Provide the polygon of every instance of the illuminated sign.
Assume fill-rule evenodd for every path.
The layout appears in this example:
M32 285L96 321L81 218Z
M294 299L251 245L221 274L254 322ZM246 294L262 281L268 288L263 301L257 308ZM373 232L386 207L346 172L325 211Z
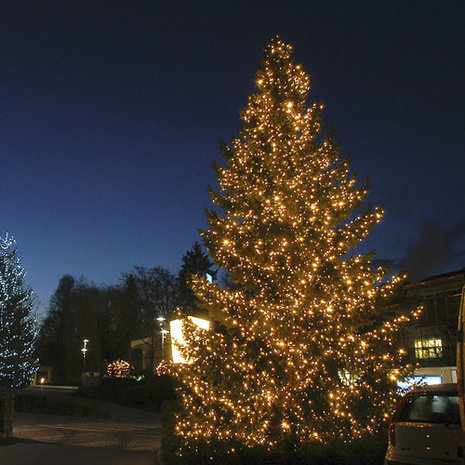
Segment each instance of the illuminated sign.
M416 385L435 385L442 384L442 377L437 375L426 375L424 376L416 376L408 377L398 381L397 384L400 390L406 390L410 389Z
M191 361L184 359L180 352L179 348L185 346L185 341L183 331L184 320L179 319L170 321L170 333L171 341L172 357L173 363L190 363ZM188 316L189 320L194 323L198 327L206 330L210 329L210 321L196 317Z

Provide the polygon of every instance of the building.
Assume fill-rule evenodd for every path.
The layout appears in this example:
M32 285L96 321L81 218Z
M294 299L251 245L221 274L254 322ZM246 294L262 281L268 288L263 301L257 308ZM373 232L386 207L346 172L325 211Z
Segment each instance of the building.
M131 341L131 364L139 371L155 371L161 361L167 358L165 353L166 349L162 340L165 336L157 331L153 337L147 337Z
M422 316L416 321L412 323L403 334L401 343L408 353L408 361L417 365L414 376L428 377L431 383L445 383L457 381L456 368L457 330L459 309L462 289L465 284L465 268L460 270L427 278L418 283L406 284L403 288L399 306L401 313L422 304L423 308Z
M159 327L152 330L152 335L147 337L142 338L131 341L131 363L138 371L155 371L160 363L164 360L171 359L171 339L169 336L169 332L166 328L168 325L164 317L158 317L157 319Z

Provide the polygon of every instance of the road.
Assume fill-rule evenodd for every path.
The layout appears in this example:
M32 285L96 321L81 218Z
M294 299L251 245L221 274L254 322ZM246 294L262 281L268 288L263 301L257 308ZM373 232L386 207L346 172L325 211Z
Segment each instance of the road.
M155 465L159 464L156 454L144 452L115 449L109 449L78 446L72 446L60 444L34 443L19 443L0 448L0 463L3 465L111 465Z
M160 415L122 407L99 401L99 407L111 415L112 419L90 419L67 416L15 413L14 437L21 440L0 449L0 465L71 465L84 463L88 465L156 465L160 463L158 459L161 443L161 422ZM46 390L46 397L57 397L61 400L72 394L70 392ZM33 394L44 395L44 391L32 390ZM81 403L90 402L96 406L96 402L79 399Z

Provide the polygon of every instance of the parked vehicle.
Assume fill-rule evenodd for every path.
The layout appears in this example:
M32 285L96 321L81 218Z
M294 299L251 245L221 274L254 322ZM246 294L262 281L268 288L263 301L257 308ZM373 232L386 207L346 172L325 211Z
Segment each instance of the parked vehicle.
M463 286L459 311L457 338L457 379L460 404L460 410L462 429L465 435L465 355L464 357L465 351L465 286Z
M384 465L465 465L465 442L460 420L460 410L458 388L458 384L442 384L422 387L408 392L399 403L393 416L389 429L389 443Z

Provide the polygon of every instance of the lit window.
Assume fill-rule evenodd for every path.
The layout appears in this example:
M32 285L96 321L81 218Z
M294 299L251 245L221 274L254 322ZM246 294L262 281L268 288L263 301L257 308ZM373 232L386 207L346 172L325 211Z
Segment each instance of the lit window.
M338 374L341 381L346 385L351 385L355 383L359 377L354 373L352 373L346 370L338 370Z
M430 338L426 339L419 339L415 340L414 344L415 352L415 357L419 359L439 358L443 356L443 347L442 340L437 338Z

